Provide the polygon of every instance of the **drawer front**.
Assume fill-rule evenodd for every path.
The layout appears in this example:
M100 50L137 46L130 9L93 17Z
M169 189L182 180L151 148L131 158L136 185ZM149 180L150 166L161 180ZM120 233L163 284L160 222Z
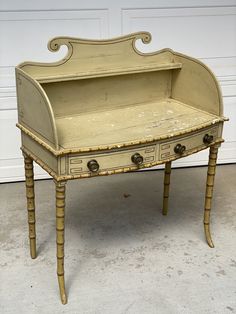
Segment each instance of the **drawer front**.
M183 154L195 149L209 145L202 140L207 133L209 136L213 136L213 141L217 139L219 127L215 126L210 128L188 136L178 138L180 139L171 140L160 143L159 160L163 160L171 158L176 158L181 156L181 153L176 153L175 150L177 145L181 145L180 150L184 145L185 149L184 151L182 154Z
M158 147L159 146L155 145L139 148L109 153L99 154L92 154L85 156L78 155L70 156L68 159L68 175L74 175L84 173L88 173L93 172L88 168L88 164L91 160L95 160L98 163L99 167L98 171L94 171L94 173L99 173L99 171L106 171L117 169L125 167L135 166L135 164L132 160L132 156L138 153L140 155L143 157L143 164L148 163L155 162L158 155Z

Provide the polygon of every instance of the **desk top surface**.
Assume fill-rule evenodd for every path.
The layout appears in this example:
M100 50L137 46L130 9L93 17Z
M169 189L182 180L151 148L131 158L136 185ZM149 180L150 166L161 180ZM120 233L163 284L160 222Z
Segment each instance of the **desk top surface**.
M125 144L143 141L151 141L158 139L169 137L192 131L192 129L202 128L213 124L222 120L222 118L187 105L178 101L171 99L164 99L166 100L147 102L143 103L111 110L90 112L85 114L67 116L56 118L56 122L59 138L59 145L63 148L71 148L75 147L86 148L86 147L93 148L102 146L106 147L113 144Z

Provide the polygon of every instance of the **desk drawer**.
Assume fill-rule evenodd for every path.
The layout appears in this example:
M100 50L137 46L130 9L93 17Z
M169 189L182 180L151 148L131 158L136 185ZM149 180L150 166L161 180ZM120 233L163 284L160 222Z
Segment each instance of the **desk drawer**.
M159 147L155 145L133 149L114 152L97 154L83 155L85 156L77 155L73 155L68 158L68 175L74 175L84 173L89 173L94 172L94 174L98 173L101 171L107 171L132 166L136 166L135 161L141 156L143 159L143 164L152 162L156 161L156 156L158 156L157 147ZM92 164L90 163L91 169L96 169L97 166L99 169L95 171L90 171L88 163L93 161ZM132 160L132 156L136 155L137 158Z
M199 132L188 136L180 137L177 139L169 141L167 140L164 142L160 143L159 160L163 160L171 158L180 156L183 154L195 149L209 145L206 140L207 139L206 137L204 141L204 137L207 135L209 136L207 137L213 141L217 139L219 127L215 126Z

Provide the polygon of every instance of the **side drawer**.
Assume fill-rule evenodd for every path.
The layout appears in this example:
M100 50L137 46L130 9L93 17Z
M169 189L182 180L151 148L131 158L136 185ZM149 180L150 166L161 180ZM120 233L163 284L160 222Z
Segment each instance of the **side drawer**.
M206 147L210 144L204 143L203 139L205 135L213 136L213 141L217 139L218 135L219 126L215 126L202 131L202 130L196 133L191 134L191 135L179 137L178 139L173 140L169 141L167 140L164 142L160 143L159 160L163 160L175 157L181 156L181 153L177 153L176 154L175 149L177 145L182 145L180 146L185 147L183 154L195 149L202 147Z
M125 167L136 166L132 160L132 156L137 153L143 157L143 164L152 162L156 161L156 156L158 156L158 147L159 146L155 145L148 146L134 149L128 149L115 152L99 153L92 154L88 155L73 155L68 157L68 175L74 175L84 173L89 173L92 171L88 168L88 164L91 160L95 160L98 163L99 167L98 171L95 171L95 173L99 173L101 171L107 171L121 168Z

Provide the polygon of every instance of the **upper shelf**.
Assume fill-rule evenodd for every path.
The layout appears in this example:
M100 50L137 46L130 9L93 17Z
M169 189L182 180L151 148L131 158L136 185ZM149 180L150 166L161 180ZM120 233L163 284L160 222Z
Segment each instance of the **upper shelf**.
M51 40L48 44L48 49L53 52L58 51L62 45L66 45L68 49L67 55L61 61L50 63L25 62L17 66L22 70L27 73L33 78L41 83L73 80L127 74L166 70L179 69L183 66L176 58L173 51L167 48L153 53L143 53L136 48L136 41L141 39L144 44L150 43L151 35L145 31L107 40L87 40L78 38L64 37L58 37Z

